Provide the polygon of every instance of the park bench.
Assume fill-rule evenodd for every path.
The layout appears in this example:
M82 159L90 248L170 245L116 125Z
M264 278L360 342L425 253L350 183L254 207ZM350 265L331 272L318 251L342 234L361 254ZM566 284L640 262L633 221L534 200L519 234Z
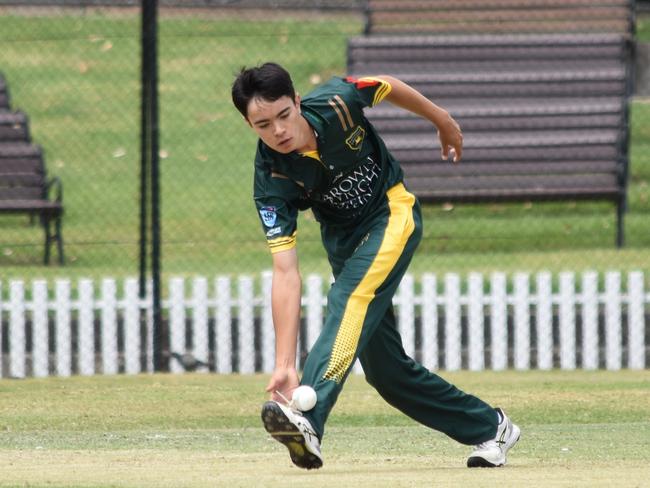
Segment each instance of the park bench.
M64 265L64 257L62 231L63 204L62 199L62 184L58 178L47 179L41 148L32 144L23 142L2 142L0 146L0 213L23 214L39 218L45 234L44 263L49 265L51 244L56 241L59 263Z
M51 245L56 242L59 263L64 264L62 228L63 202L62 204L62 184L58 178L48 179L41 148L31 143L26 114L19 112L12 112L0 106L0 214L28 214L32 223L37 217L44 230L45 238L44 263L49 265ZM5 80L0 76L0 104L2 100L2 94L7 94Z
M348 45L348 73L353 75L374 74L393 74L447 109L459 121L464 133L463 163L454 165L440 161L436 137L429 123L390 105L380 105L366 113L404 169L406 183L422 202L443 203L565 200L602 200L614 202L617 210L616 244L622 247L628 166L628 99L632 92L633 38L628 26L624 32L557 33L448 34L406 35L371 34L350 39ZM578 0L554 1L550 0L420 1L399 1L403 11L433 4L464 12L472 6L520 8L523 4L565 5L567 12L585 2ZM385 7L392 2L370 0L370 5ZM617 4L616 13L628 1L594 2Z

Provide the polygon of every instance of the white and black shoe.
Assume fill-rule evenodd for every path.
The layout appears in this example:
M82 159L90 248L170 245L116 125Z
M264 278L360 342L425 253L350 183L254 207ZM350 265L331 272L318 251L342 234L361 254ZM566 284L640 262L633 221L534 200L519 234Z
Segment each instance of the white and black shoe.
M320 450L320 441L308 420L298 411L274 401L268 401L263 406L261 415L264 426L274 439L286 446L289 451L291 459L296 466L305 469L317 469L323 466L323 462Z
M499 421L495 438L482 443L475 446L474 450L469 457L467 461L467 466L471 468L476 467L495 467L504 466L507 461L507 453L517 442L520 438L521 431L519 427L512 422L500 408L495 408L499 417Z

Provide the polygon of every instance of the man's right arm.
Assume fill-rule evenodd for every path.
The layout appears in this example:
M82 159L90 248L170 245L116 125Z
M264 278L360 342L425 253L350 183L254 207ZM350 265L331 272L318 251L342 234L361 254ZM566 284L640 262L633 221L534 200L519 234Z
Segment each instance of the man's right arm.
M300 320L301 294L301 284L296 247L284 251L273 253L272 311L275 334L275 349L276 355L274 372L267 386L266 390L272 394L272 399L282 400L275 392L280 391L286 398L291 398L293 391L299 384L299 379L296 369L296 354Z

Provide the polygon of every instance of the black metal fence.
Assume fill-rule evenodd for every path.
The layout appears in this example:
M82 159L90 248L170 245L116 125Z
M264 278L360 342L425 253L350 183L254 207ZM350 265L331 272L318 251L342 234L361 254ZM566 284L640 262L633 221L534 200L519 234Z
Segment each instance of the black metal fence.
M40 0L27 2L0 0L0 107L0 134L14 133L12 143L40 146L48 177L59 177L63 186L63 235L66 265L42 265L44 236L37 217L0 212L0 279L67 276L75 278L136 275L140 266L140 230L141 12L137 1ZM230 103L230 84L238 69L273 59L289 68L299 92L305 93L331 76L348 72L348 44L366 31L370 1L257 1L161 0L158 23L158 53L160 205L162 276L254 272L268 267L270 260L252 201L252 166L256 137ZM425 236L413 267L414 272L445 270L464 272L472 270L649 269L650 241L647 222L650 173L650 108L642 98L631 103L629 176L626 189L625 248L615 248L616 205L609 201L590 202L568 197L552 203L523 198L513 202L466 202L442 199L425 205ZM299 221L299 253L305 271L329 273L316 224L308 211ZM585 125L555 128L568 137L585 134L588 127L602 123L602 113L581 114ZM463 118L463 102L449 105L453 115ZM410 78L418 79L418 61L410 66ZM469 117L469 121L481 137L478 119ZM436 140L434 130L419 137ZM557 81L551 73L545 82L550 86ZM544 95L539 95L539 109L544 108ZM593 95L607 105L607 96ZM552 101L562 108L561 96ZM585 147L598 143L586 138ZM525 124L525 114L516 119Z

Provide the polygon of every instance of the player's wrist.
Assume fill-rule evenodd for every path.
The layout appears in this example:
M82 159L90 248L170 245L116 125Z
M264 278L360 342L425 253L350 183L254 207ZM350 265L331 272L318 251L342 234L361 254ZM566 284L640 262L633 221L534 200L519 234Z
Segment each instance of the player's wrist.
M296 357L291 358L287 357L276 360L275 367L275 372L296 372Z

